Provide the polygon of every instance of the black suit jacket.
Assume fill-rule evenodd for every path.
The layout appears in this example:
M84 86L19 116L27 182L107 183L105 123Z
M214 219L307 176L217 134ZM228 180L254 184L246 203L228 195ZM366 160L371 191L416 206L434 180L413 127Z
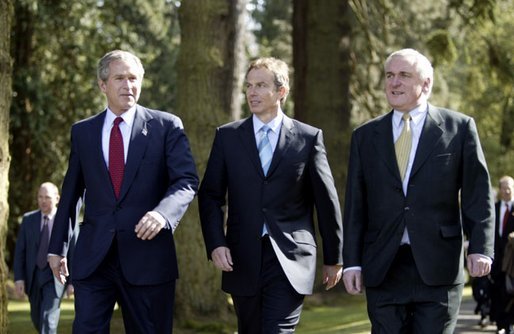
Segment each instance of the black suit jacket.
M316 206L319 230L323 241L324 263L328 265L340 264L342 260L342 232L339 202L324 147L321 130L315 128L284 116L279 138L267 176L263 174L254 134L252 117L225 125L217 129L211 153L199 193L200 214L204 239L208 256L220 245L230 248L234 263L233 272L223 272L222 287L224 291L238 295L254 295L257 290L261 257L261 238L263 223L267 223L273 248L284 271L295 290L301 294L312 294L316 264L316 244L313 211ZM228 218L225 231L223 207L228 193Z
M494 207L488 171L473 119L462 114L429 105L410 176L407 197L403 193L401 180L395 156L392 129L392 112L377 118L358 128L353 132L345 202L344 225L344 267L362 266L365 286L376 287L382 282L396 254L405 227L407 228L416 265L424 282L429 285L447 285L464 282L463 269L463 228L470 234L469 253L477 253L493 257Z
M120 197L116 199L102 151L102 130L106 111L74 124L71 131L71 150L68 169L63 183L62 194L55 219L54 228L50 242L49 253L61 254L63 242L67 240L66 228L70 218L74 217L78 200L85 192L84 211L84 218L76 245L72 270L74 279L83 279L93 273L104 258L115 237L118 249L120 266L126 280L133 285L150 285L168 282L178 277L178 269L172 229L162 229L153 240L140 240L134 231L135 226L145 213L152 210L158 212L175 228L195 195L198 183L196 170L188 142L180 119L174 115L150 109L137 105L121 189Z

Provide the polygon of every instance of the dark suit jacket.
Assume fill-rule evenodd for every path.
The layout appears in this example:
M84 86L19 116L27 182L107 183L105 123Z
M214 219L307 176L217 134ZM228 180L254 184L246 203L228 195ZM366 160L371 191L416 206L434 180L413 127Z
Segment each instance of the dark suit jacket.
M316 251L315 230L313 219L314 205L317 211L319 229L323 242L324 263L331 266L342 262L342 234L340 208L320 130L284 116L279 138L267 176L263 174L255 139L252 117L225 125L217 129L208 164L199 194L200 217L208 257L219 245L230 248L234 263L234 272L223 272L222 287L224 291L238 295L252 295L256 293L261 261L261 236L264 222L267 223L272 244L277 257L287 277L297 292L303 294L311 294L315 275ZM223 208L228 190L228 218L225 234Z
M404 195L395 155L392 130L392 112L377 118L358 128L353 132L345 202L344 225L344 267L362 266L365 286L376 287L382 282L396 254L405 226L407 228L416 265L424 282L429 285L448 285L464 282L463 269L463 228L470 234L469 253L477 253L493 257L494 207L488 171L473 119L462 114L429 105L428 112L417 149L408 186L408 195ZM459 193L462 202L459 206Z
M25 291L28 296L39 294L34 285L35 281L35 273L37 269L37 255L39 247L41 230L41 220L42 218L40 210L24 213L18 234L16 243L13 268L15 281L23 280L25 285ZM57 296L62 296L64 289L63 285L55 281L55 287ZM48 271L48 280L54 280L50 270ZM52 229L52 234L55 232Z
M119 200L115 197L108 170L103 155L101 142L102 130L106 111L73 125L71 132L71 150L68 169L63 184L62 194L54 225L55 232L50 241L49 253L61 254L63 242L67 239L65 228L70 218L74 216L78 199L86 192L84 218L76 245L72 270L74 279L86 278L98 267L109 249L114 238L116 238L121 269L128 282L135 285L145 285L158 284L178 278L178 271L172 230L163 228L153 240L139 240L134 231L136 224L146 212L153 210L158 212L175 228L195 194L198 183L195 167L188 142L180 119L170 114L137 106Z
M491 275L495 278L499 275L503 275L502 266L503 259L504 255L505 247L508 241L508 234L514 231L514 216L511 209L511 213L507 222L507 225L505 230L501 237L499 235L499 230L502 226L503 222L503 216L500 215L500 206L502 202L500 201L495 204L495 211L496 215L495 224L495 256L492 268Z

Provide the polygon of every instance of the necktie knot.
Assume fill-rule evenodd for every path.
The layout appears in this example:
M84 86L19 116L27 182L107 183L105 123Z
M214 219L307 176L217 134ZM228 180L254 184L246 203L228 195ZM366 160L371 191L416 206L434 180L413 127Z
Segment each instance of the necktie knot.
M114 126L117 127L118 127L121 122L123 122L123 118L118 116L119 117L116 117L113 123Z

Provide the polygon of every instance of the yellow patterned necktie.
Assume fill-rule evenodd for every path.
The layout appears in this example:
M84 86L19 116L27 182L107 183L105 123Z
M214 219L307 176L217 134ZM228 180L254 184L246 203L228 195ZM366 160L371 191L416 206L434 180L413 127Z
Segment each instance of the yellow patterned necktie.
M402 118L404 122L404 126L400 135L395 143L395 149L398 166L400 173L402 181L403 181L405 176L409 159L411 149L412 145L412 133L410 124L411 118L409 113L404 113Z

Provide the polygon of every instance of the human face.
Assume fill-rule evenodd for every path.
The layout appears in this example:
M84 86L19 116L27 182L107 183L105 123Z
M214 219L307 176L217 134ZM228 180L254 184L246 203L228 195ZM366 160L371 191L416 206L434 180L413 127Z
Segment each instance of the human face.
M385 68L385 89L387 100L391 107L401 112L409 112L421 104L426 102L429 91L430 83L430 78L422 79L420 75L416 70L412 58L398 56L392 58Z
M514 191L514 181L509 179L508 179L501 182L500 183L499 193L500 195L501 200L505 201L506 202L511 202Z
M107 81L99 80L98 84L103 93L106 95L109 108L112 112L118 116L122 114L136 104L139 98L141 89L142 79L141 69L137 66L135 62L128 60L117 60L109 63L109 75Z
M284 96L285 90L283 87L277 89L274 83L274 76L272 72L265 68L251 69L246 78L246 98L251 112L256 115L259 119L265 123L269 122L276 116L280 106L280 99Z
M56 207L59 200L59 196L55 189L50 187L42 186L38 192L38 204L39 208L44 215L48 215L52 213L52 212Z

